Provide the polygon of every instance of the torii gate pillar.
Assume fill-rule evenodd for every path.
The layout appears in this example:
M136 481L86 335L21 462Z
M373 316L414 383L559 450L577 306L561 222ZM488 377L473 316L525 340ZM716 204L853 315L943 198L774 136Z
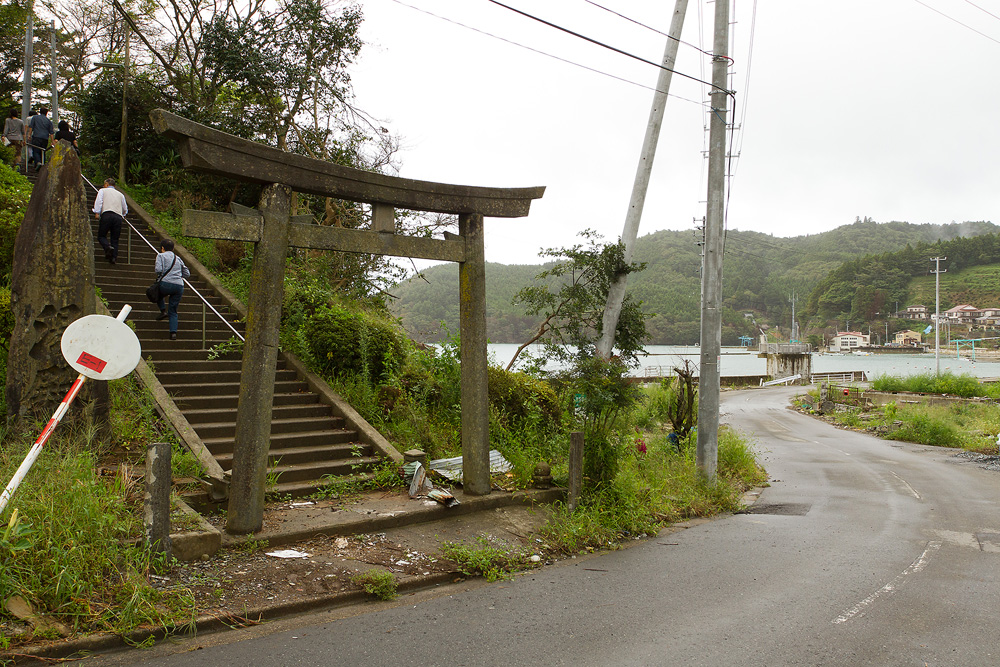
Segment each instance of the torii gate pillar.
M285 262L287 256L291 193L289 186L273 184L262 191L259 208L263 221L259 239L255 243L247 322L247 331L240 377L253 380L241 382L236 419L229 506L227 514L227 531L234 533L249 533L260 529L265 503L267 466L276 364L279 348L281 307L283 302Z
M459 265L460 331L460 346L462 410L461 415L463 462L463 485L465 492L475 495L488 495L491 489L489 469L489 427L485 277L484 216L477 214L464 214L459 217L460 234L466 241L466 258Z

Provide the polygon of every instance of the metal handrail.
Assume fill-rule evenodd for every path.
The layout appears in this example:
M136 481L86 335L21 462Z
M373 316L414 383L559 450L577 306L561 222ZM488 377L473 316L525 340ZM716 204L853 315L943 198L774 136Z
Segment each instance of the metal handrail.
M207 306L241 341L245 341L245 337L238 332L228 320L213 306L206 299L187 279L181 278L187 286L196 294L203 304L203 346L205 341L206 331L206 326L204 314L204 310ZM128 244L128 261L130 264L131 256L131 232L134 231L154 252L158 252L155 246L148 241L145 237L127 218L123 218L130 229ZM96 193L99 189L83 175L83 179Z

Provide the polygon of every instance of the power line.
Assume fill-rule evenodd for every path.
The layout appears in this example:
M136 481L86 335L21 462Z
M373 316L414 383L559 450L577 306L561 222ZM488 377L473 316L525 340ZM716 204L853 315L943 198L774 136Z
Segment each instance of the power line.
M705 55L714 56L711 52L705 50L693 44L677 38L667 33L663 32L658 29L636 20L591 0L583 0L587 3L619 17L625 20L654 32L667 38L676 41L681 44L691 47Z
M967 3L980 10L996 19L1000 20L1000 16L994 14L982 7L974 3L969 0L965 0Z
M460 22L399 0L391 0L395 3L435 18L512 45L594 73L654 92L664 92L653 87L624 78L538 49ZM701 106L707 106L704 102L690 99L671 93L667 93L670 97Z
M678 75L714 88L718 87L713 84L690 75L671 69L659 64L587 36L510 6L496 0L487 0L490 2L518 14L553 28L625 56L655 67L666 70ZM719 88L721 91L731 96L735 95L734 91Z
M966 28L996 43L1000 44L1000 40L992 37L976 29L933 7L932 7L921 0L913 0L917 3Z

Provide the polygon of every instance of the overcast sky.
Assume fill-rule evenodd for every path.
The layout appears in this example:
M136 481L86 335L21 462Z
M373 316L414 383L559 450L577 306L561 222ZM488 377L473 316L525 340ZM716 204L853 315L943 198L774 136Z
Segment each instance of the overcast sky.
M732 87L736 89L737 159L730 190L729 228L786 236L823 232L866 216L880 222L941 223L995 219L1000 172L1000 93L993 73L1000 50L1000 0L734 0ZM536 263L538 248L571 245L577 232L589 227L614 240L621 234L658 70L515 14L486 0L361 0L365 16L362 35L367 43L353 77L358 104L403 138L400 175L417 179L482 186L547 186L525 219L486 219L488 262ZM662 229L689 230L705 213L706 86L675 74L639 235ZM508 4L656 63L661 61L666 38L581 0L502 0ZM676 70L703 80L711 79L711 60L693 46L710 51L714 3L690 1L681 44ZM667 33L674 0L596 0L601 5ZM536 53L482 33L488 33L638 84L629 83Z

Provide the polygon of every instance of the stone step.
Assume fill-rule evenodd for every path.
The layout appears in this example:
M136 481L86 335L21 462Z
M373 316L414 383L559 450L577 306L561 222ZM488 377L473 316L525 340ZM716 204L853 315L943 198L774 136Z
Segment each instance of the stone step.
M343 475L335 478L330 478L305 482L283 482L279 481L277 485L268 489L267 493L274 496L297 498L309 497L328 488L330 479L349 484L361 484L374 478L374 473L362 473L358 474Z
M272 434L270 441L270 452L279 454L281 450L287 448L327 446L352 442L357 436L355 431L343 429L323 430L292 433ZM221 437L223 438L203 438L203 441L217 458L221 455L233 452L233 438Z
M367 448L359 443L348 441L343 443L315 446L285 448L280 450L271 448L268 458L268 471L307 466L311 464L317 464L327 469L334 467L340 468L340 472L322 474L344 474L353 471L361 472L370 468L372 464L378 462L379 458L364 452ZM224 470L232 470L232 452L216 453L216 457ZM284 481L302 481L301 477L290 475Z
M331 416L329 411L324 415L294 418L284 418L276 417L272 408L271 435L287 434L328 430L333 431L342 431L344 425L343 420L338 420ZM192 424L199 435L203 440L212 439L233 438L235 434L237 411L231 411L217 414L219 421Z
M209 386L232 384L239 384L242 371L238 370L223 370L206 373L202 371L185 371L163 372L157 370L157 377L162 385L167 388L177 385L187 385L199 383ZM297 381L297 376L294 370L285 369L276 371L275 384L285 381L292 382Z
M268 480L277 480L277 486L274 490L279 492L282 485L301 483L313 484L318 488L326 484L325 476L336 477L369 472L379 460L375 457L365 457L357 460L352 464L350 460L336 460L326 461L320 460L307 463L290 464L286 465L269 457ZM226 464L220 461L223 468L227 470Z
M166 388L171 395L183 397L201 395L206 391L217 392L221 395L238 395L239 389L239 382L206 385L202 383L176 384ZM274 388L276 393L308 392L308 385L302 381L284 381L275 383Z
M187 396L178 396L174 398L176 404L186 415L190 411L215 410L236 410L238 405L238 393L227 394L222 393L213 395L201 394L191 394ZM288 392L275 392L273 399L273 407L308 405L320 404L318 394L304 391ZM199 388L205 389L200 384Z
M341 429L345 427L343 418L332 417L330 406L318 401L313 403L280 405L273 405L272 410L272 420L289 419L307 419L325 417L333 421L333 428ZM186 410L184 414L188 421L197 428L202 424L208 424L225 421L235 421L237 402L234 401L231 407L223 406L216 408L194 409Z

